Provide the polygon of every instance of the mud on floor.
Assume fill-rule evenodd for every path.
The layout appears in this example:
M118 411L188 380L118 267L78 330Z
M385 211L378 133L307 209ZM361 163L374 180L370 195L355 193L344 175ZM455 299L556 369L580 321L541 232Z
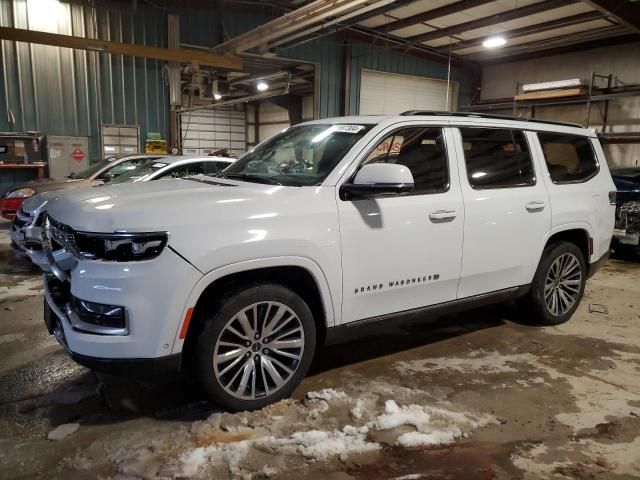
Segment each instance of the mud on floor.
M512 307L487 308L429 322L414 319L402 326L378 326L361 331L362 338L320 350L310 374L292 398L257 412L232 414L219 411L178 377L147 384L94 374L70 361L44 330L41 316L42 301L37 291L37 276L12 260L2 276L1 285L33 281L35 293L12 290L0 305L0 478L190 478L433 479L513 479L526 478L627 479L640 477L640 264L613 261L589 283L586 296L573 320L561 327L541 328L519 323L519 313ZM69 435L55 442L46 438L57 426L71 424ZM589 304L606 305L608 313L589 313Z

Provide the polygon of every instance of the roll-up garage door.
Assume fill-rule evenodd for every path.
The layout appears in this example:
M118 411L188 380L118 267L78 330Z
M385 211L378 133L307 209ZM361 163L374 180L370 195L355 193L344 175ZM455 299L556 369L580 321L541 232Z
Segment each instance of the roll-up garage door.
M370 70L362 69L361 73L359 105L359 114L364 115L387 114L397 114L409 110L422 110L453 111L457 110L457 99L458 87L457 82L450 82L449 88L448 105L447 104L447 81L423 77L388 73Z
M244 111L216 109L217 110L202 110L191 112L186 112L181 115L182 146L184 155L208 155L225 147L231 155L238 157L246 152L246 120Z

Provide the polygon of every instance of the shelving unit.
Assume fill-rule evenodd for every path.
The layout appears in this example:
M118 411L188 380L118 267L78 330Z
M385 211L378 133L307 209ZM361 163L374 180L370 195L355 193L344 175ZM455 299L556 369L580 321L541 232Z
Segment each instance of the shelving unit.
M489 102L482 102L461 108L465 111L490 112L490 111L511 109L514 117L521 117L534 118L538 107L544 107L574 105L585 105L585 118L582 125L589 128L592 106L595 104L599 105L602 121L602 130L598 133L602 143L622 143L627 144L640 143L640 132L607 133L608 125L609 101L626 97L640 97L640 84L636 84L617 87L613 86L613 75L600 75L592 71L586 94L558 96L554 93L553 98L545 98L525 100L516 99L520 92L521 83L517 84L515 93L513 97ZM601 82L606 80L606 86L599 87L597 82ZM522 109L528 109L525 114Z

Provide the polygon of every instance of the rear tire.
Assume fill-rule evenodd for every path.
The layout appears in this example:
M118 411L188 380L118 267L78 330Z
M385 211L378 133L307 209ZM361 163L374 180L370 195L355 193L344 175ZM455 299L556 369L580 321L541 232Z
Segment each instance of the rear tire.
M314 319L308 306L301 297L288 288L275 284L262 284L255 286L245 286L233 292L205 315L205 324L197 339L195 347L195 362L196 374L203 388L213 401L229 410L235 411L259 409L290 395L305 376L311 363L316 348L316 335Z
M569 320L577 308L583 296L587 275L587 268L586 261L582 252L575 244L568 242L559 242L547 246L544 251L533 280L530 291L520 304L534 323L545 325L556 325L561 324Z

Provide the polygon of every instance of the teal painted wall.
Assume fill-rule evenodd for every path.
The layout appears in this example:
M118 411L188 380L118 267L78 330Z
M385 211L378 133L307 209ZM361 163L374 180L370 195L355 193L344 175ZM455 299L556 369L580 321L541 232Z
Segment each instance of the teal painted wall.
M145 140L148 131L159 132L166 137L168 133L168 110L163 75L163 62L119 55L113 55L6 41L0 41L0 62L2 69L0 76L0 131L40 130L48 135L89 136L90 158L94 160L100 158L100 124L135 124L140 126L141 142ZM166 16L164 11L139 2L135 11L125 3L96 2L95 9L79 3L62 3L53 11L42 12L40 0L0 0L0 25L5 26L155 46L166 46ZM10 125L6 119L9 107L16 118L16 125Z

